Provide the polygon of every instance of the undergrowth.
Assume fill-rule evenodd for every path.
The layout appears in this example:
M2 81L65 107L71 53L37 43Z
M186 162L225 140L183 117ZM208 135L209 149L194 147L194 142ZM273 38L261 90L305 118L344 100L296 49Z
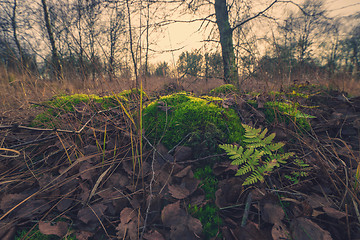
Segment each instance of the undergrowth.
M208 164L203 168L198 168L194 173L194 177L201 181L200 186L205 192L205 199L207 200L207 204L203 206L191 205L188 206L188 210L191 215L196 218L200 220L203 226L203 232L205 239L210 239L220 234L219 228L222 224L222 220L218 214L219 209L215 204L215 193L217 189L218 181L215 175L214 175L210 166Z

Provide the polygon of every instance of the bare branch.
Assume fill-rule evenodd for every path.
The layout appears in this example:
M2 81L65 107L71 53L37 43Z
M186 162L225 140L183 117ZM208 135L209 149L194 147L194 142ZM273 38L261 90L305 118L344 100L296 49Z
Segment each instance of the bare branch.
M260 16L261 15L262 15L272 7L275 3L279 2L280 1L276 0L274 1L266 8L262 11L257 13L257 14L249 18L248 18L241 22L235 25L231 30L233 31L237 28L240 27L246 23Z

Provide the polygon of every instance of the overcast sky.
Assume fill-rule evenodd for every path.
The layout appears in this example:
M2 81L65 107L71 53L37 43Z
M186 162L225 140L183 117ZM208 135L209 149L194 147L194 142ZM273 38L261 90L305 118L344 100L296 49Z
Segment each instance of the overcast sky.
M182 23L172 24L164 33L163 31L164 36L157 41L157 45L159 49L163 50L172 49L176 49L180 48L181 50L175 52L169 53L163 53L154 57L155 62L166 61L172 64L177 60L180 53L184 51L189 51L200 48L203 46L202 40L206 38L207 33L197 32L198 27L199 28L200 24L199 22L190 24ZM360 0L326 0L324 1L326 8L328 9L330 17L345 17L353 14L360 13ZM302 0L295 0L295 2L300 3Z

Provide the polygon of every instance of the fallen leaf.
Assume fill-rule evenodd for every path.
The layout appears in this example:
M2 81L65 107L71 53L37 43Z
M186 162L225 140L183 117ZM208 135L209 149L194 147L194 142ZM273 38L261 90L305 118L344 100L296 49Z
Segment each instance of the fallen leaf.
M93 237L94 233L86 231L78 231L80 232L76 232L76 239L79 240L87 240L92 237Z
M39 229L42 234L49 235L55 235L61 238L65 236L68 231L69 225L68 227L68 223L62 221L52 224L49 222L40 221L39 224Z
M91 222L97 222L102 219L102 217L104 214L104 212L107 208L107 206L101 203L98 203L91 206L89 206L80 210L79 209L78 215L77 215L80 220L86 224L90 223Z
M330 207L331 203L330 203L323 197L319 195L314 193L314 194L309 195L307 198L307 200L310 206L314 209L320 207Z
M149 232L144 234L144 239L149 240L165 240L165 239L158 231L154 230L150 230Z
M324 230L319 226L317 224L306 218L300 217L301 218L297 218L293 219L290 225L291 235L293 239L300 240L307 240L311 239L322 240L332 240L332 238L329 232Z
M275 223L272 228L271 233L273 239L276 240L280 240L289 239L290 234L288 230L284 224L280 222L279 223Z
M80 177L84 180L91 180L94 176L96 172L94 166L87 162L82 162L79 169Z
M21 193L17 194L17 193L13 194L7 194L2 197L0 205L1 211L2 209L5 213L6 212L15 206L23 200L27 198L28 196L28 195Z
M170 239L176 239L183 240L190 239L188 240L194 239L198 239L202 231L202 226L200 220L194 218L187 214L186 211L180 208L180 202L178 201L174 203L166 205L161 213L161 218L164 225L171 228L170 233Z
M262 215L261 215L263 220L266 222L272 223L273 224L282 222L280 221L285 217L285 213L281 206L278 205L273 203L267 202L265 202L262 207L261 209Z
M186 160L190 160L192 156L192 148L185 146L177 146L175 150L174 157L176 162L181 162Z
M125 208L121 211L120 216L120 223L116 229L118 231L117 234L121 239L126 239L126 235L127 236L132 240L136 240L139 238L138 233L138 226L141 226L143 221L140 215L140 219L139 216L136 210L129 208Z
M327 215L338 220L344 217L346 217L346 213L340 211L330 207L323 207L323 209Z
M69 208L72 204L73 202L74 201L68 198L64 198L60 200L56 206L59 211L62 212Z
M171 195L173 197L177 199L183 199L189 196L190 194L188 190L183 187L182 187L178 185L170 185L168 186L169 192Z

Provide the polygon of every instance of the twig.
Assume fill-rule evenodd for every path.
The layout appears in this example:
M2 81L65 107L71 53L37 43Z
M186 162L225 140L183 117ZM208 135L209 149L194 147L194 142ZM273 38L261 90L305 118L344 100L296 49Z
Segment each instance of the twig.
M241 224L241 227L244 227L246 224L248 218L250 207L250 205L252 201L252 194L251 191L248 195L245 206L245 208Z
M176 162L180 164L183 163L189 163L196 162L204 160L215 157L219 157L227 155L228 154L225 153L221 154L217 154L204 157L193 160L189 160L178 162Z
M348 205L346 204L345 203L346 218L347 229L348 239L351 240L350 226L349 223L348 209Z
M0 154L0 157L11 158L15 158L19 156L20 156L20 152L16 150L5 148L0 148L0 152L2 151L6 152L10 152L14 153L14 155L10 155Z
M152 185L155 180L154 162L155 160L155 151L153 151L153 157L151 166L152 174L152 175L149 187L149 200L148 205L146 211L145 219L144 221L144 225L141 234L140 239L143 239L143 237L146 227L146 225L149 213L152 199L153 197L152 189Z
M32 144L41 142L54 139L54 138L58 138L56 137L58 136L54 135L52 136L51 136L44 138L36 140L30 141L23 143L11 146L11 148L15 148L24 146Z

